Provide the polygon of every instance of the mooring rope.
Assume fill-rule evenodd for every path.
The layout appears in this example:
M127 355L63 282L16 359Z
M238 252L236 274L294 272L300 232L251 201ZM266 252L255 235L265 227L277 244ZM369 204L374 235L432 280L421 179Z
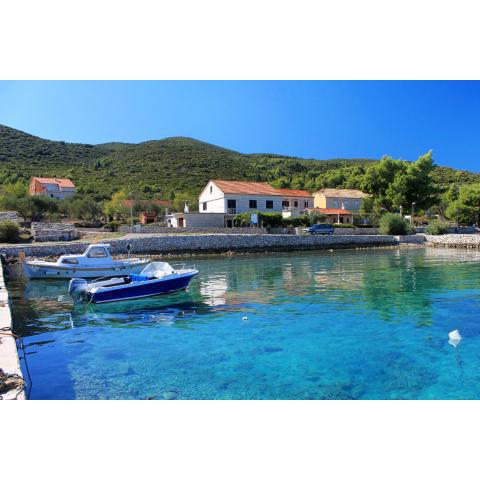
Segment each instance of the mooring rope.
M26 390L25 392L28 400L29 399L33 383L31 377L28 365L26 352L22 337L14 333L10 327L2 327L0 330L0 335L13 337L19 344L23 353L23 357L28 378L28 393ZM8 376L16 376L22 379L23 385L21 386L25 386L26 384L25 380L17 374L11 374Z

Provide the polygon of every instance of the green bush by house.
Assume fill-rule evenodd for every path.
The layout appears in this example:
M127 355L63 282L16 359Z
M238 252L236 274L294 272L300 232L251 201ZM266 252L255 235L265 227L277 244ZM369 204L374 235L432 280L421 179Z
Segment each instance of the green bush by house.
M447 233L449 226L449 224L445 222L437 220L432 220L429 224L426 229L426 233L427 233L431 235L441 235Z
M379 230L381 234L388 235L407 235L413 232L413 230L409 223L401 216L397 214L389 213L385 213L381 218L379 224Z

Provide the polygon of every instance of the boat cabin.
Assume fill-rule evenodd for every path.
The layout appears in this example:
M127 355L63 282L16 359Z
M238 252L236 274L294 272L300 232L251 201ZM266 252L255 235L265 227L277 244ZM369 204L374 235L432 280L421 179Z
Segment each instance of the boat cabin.
M65 264L74 265L90 263L90 259L95 260L99 259L103 259L112 260L110 249L111 249L111 244L94 244L88 246L86 250L83 254L75 255L67 255L61 256L58 263Z

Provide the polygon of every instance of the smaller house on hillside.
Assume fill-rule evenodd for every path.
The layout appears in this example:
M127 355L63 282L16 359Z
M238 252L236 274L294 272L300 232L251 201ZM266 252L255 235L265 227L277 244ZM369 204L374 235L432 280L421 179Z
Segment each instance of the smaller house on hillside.
M33 177L30 182L28 190L29 196L41 195L45 195L51 198L59 199L59 200L71 197L76 194L76 188L74 184L70 179L62 178Z

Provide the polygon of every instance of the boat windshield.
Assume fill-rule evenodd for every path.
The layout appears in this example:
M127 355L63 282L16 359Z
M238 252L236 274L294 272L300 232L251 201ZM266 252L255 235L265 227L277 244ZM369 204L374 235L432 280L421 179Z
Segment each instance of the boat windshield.
M109 256L109 253L106 248L102 247L93 247L89 250L88 254L88 258L104 258Z
M141 271L141 275L152 277L156 277L173 274L174 270L168 263L164 262L152 262Z

